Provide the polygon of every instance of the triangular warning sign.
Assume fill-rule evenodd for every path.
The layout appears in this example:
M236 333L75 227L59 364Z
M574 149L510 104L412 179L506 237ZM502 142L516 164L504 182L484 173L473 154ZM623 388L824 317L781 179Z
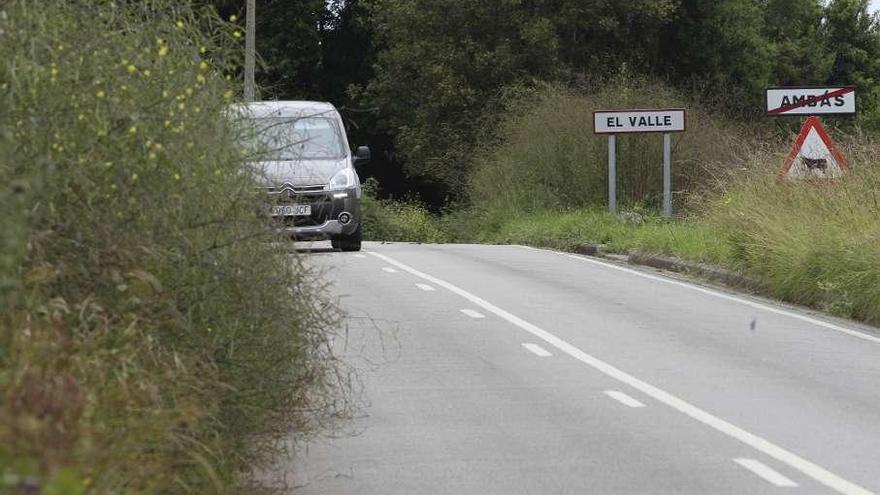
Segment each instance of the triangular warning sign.
M848 163L845 157L839 152L825 129L817 117L813 116L807 118L799 134L792 150L786 159L780 174L781 179L795 180L806 179L827 179L840 177L849 170Z

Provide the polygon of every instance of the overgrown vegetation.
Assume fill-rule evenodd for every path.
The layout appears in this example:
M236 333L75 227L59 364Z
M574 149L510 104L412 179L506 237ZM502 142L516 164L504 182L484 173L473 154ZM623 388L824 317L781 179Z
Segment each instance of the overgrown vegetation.
M378 199L376 193L376 183L373 179L364 184L365 193L361 203L363 218L363 235L366 240L396 242L422 242L439 243L448 241L450 237L439 218L430 212L416 199L403 200L385 199Z
M337 317L311 272L271 241L257 215L252 179L243 172L234 134L222 111L237 91L225 74L235 74L240 30L186 1L123 2L44 0L11 0L0 5L0 374L0 493L239 493L247 490L249 470L273 459L292 430L304 435L315 422L328 420L345 408L345 378L326 347Z
M568 250L585 243L602 244L611 252L646 251L728 266L761 280L774 297L880 325L880 254L876 244L880 236L877 189L880 178L880 146L872 135L834 130L842 149L852 163L853 173L833 183L781 183L777 179L778 172L794 136L778 136L773 128L747 128L701 110L698 102L686 102L661 84L629 79L613 81L608 88L592 93L548 88L541 96L527 100L502 126L499 143L480 154L471 193L472 208L456 217L472 225L459 231L480 233L470 239L495 243L520 243ZM601 101L612 101L612 107L656 107L686 105L689 109L689 130L677 139L674 156L677 220L659 218L660 155L658 136L626 136L618 141L620 203L625 213L620 217L607 214L606 138L584 132L593 109Z

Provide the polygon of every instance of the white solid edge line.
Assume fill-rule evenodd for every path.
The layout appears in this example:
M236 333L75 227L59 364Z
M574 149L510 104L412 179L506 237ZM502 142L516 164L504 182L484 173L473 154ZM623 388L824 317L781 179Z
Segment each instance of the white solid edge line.
M553 355L548 351L539 345L532 343L522 343L521 345L526 349L540 357L550 357Z
M606 262L572 254L518 245L518 247L536 251L559 255L585 262L621 271L649 279L685 288L727 300L737 302L758 309L793 318L874 343L880 344L880 337L871 335L828 322L787 310L706 288L672 279L654 275Z
M548 344L604 374L619 381L676 410L787 465L837 492L848 495L875 495L871 491L842 478L820 466L711 414L667 392L637 378L589 354L548 332L450 283L419 271L379 253L369 253L415 276L419 277L460 296L476 305L543 340Z
M792 488L800 486L797 483L781 474L758 460L746 458L738 458L733 461L740 465L754 474L762 478L766 481L778 487Z
M482 314L476 311L469 309L461 309L460 312L472 318L478 319L485 318L485 315Z
M395 268L387 267L383 267L382 270L388 273L397 273L397 270L393 269Z
M416 286L420 289L424 291L435 291L434 287L431 286L426 284L416 284Z
M618 391L610 390L603 392L608 396L617 401L629 407L634 408L638 408L647 407L643 403L622 392Z

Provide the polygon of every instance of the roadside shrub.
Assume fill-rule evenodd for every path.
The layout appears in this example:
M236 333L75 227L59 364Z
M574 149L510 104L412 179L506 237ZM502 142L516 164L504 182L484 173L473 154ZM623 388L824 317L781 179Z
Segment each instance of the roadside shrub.
M369 181L364 184L365 195L362 199L363 236L366 240L396 242L422 242L439 243L448 241L448 237L440 220L433 215L421 204L415 200L385 200L377 199L375 192L376 188L375 182Z
M880 324L880 193L877 188L880 183L880 143L864 135L841 138L843 151L852 162L853 172L842 179L829 183L781 183L775 178L784 156L781 150L757 160L753 172L729 185L727 192L713 204L708 220L721 226L730 245L734 263L766 280L773 295L789 301L819 307L838 315Z
M255 213L259 204L251 178L242 172L240 149L222 110L236 93L227 75L236 73L239 29L184 0L129 2L42 0L9 0L0 9L0 258L0 492L87 493L235 493L246 491L250 469L272 459L292 429L303 434L316 421L327 420L344 409L345 378L327 350L328 335L337 325L336 309L325 298L317 278L286 246L274 244Z
M673 135L673 186L674 202L679 209L689 201L689 196L714 187L717 179L742 162L744 132L728 120L712 116L696 104L687 100L662 83L627 75L622 75L596 89L576 90L550 85L535 98L523 101L501 126L497 142L484 148L476 157L475 172L471 182L471 202L488 215L508 216L548 209L567 210L607 205L607 136L594 136L592 119L595 109L687 107L687 132ZM662 206L662 137L657 134L620 136L617 141L618 202L623 206L636 206L656 210Z

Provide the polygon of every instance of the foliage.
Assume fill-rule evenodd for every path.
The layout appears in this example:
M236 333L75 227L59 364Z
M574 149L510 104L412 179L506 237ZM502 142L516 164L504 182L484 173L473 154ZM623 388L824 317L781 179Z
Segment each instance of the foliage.
M880 217L880 205L876 186L880 178L880 143L862 139L844 139L843 150L855 165L853 173L831 184L805 183L779 183L774 177L783 156L779 154L759 158L750 168L754 171L732 183L725 194L712 206L708 220L720 226L731 249L731 262L765 279L773 295L782 299L823 308L841 316L856 318L876 324L880 323Z
M856 84L859 90L860 122L872 130L880 130L880 16L871 16L868 12L869 0L835 0L829 4L826 10L826 22L827 44L833 58L833 64L827 82L838 84Z
M312 273L272 242L258 216L253 180L242 171L238 141L222 112L236 91L225 75L235 71L240 30L188 2L161 0L146 2L11 0L0 6L0 225L0 472L0 491L63 493L229 493L244 491L249 469L273 458L292 428L299 432L339 411L336 391L344 382L326 348L327 335L336 324L336 311L326 301Z
M483 236L483 242L503 244L522 244L570 251L583 244L600 244L610 253L624 253L633 250L672 255L696 261L720 263L729 261L729 249L716 226L690 221L673 222L651 214L642 215L636 212L628 212L624 215L614 217L603 210L588 208L562 212L549 210L514 217L499 226L498 230L486 232ZM639 218L638 222L627 218Z
M363 235L366 240L397 242L424 242L437 243L446 242L449 237L439 219L430 213L417 200L396 201L391 199L383 200L377 198L375 192L377 185L375 181L371 180L364 184L365 194L362 199Z
M510 216L547 209L568 210L607 204L607 136L592 135L592 112L600 108L688 107L688 131L673 138L673 180L674 202L679 209L695 194L710 188L740 159L743 130L721 118L714 118L697 104L688 102L667 86L649 80L622 74L594 90L571 90L554 86L546 87L535 99L527 99L517 105L499 130L499 144L485 147L476 156L470 198L475 209L485 211L487 219ZM617 140L618 166L618 201L622 204L658 210L662 202L662 138L657 135L628 135Z
M470 151L478 140L484 114L498 104L503 88L532 78L553 77L557 66L557 41L552 24L541 10L524 3L499 0L464 2L457 0L376 0L369 3L374 40L380 50L373 78L366 89L367 100L381 109L381 124L392 130L399 146L405 153L408 173L413 176L427 176L458 195L465 181Z
M867 0L835 0L825 5L819 0L643 0L611 4L596 0L524 2L493 0L489 2L369 0L366 4L378 57L373 76L364 93L354 94L382 111L380 124L394 136L410 177L427 177L454 200L463 199L462 188L473 167L473 151L496 139L495 130L507 108L509 94L519 95L546 82L597 81L619 71L674 80L678 88L696 92L716 110L735 110L748 117L761 114L764 88L777 85L859 84L863 97L860 123L874 129L880 109L876 65L880 59L880 26L867 13Z

